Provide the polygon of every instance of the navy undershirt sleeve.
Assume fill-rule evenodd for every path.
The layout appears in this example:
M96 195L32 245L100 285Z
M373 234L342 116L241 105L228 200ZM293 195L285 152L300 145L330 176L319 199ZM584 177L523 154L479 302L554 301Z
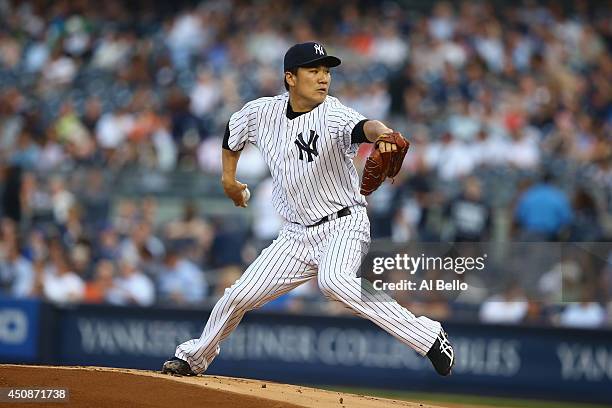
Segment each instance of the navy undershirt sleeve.
M357 143L371 143L367 138L364 131L364 125L368 120L369 119L364 119L356 124L351 133L351 142L352 144Z

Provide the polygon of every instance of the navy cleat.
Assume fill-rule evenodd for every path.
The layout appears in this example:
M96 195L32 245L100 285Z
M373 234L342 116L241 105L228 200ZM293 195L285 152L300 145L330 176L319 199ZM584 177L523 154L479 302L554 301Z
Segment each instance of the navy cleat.
M177 357L173 357L164 362L162 369L162 373L167 374L182 376L193 376L197 375L191 368L187 362Z
M453 366L455 362L454 350L445 331L442 328L436 340L427 354L427 356L438 374L442 376L448 376L451 372Z

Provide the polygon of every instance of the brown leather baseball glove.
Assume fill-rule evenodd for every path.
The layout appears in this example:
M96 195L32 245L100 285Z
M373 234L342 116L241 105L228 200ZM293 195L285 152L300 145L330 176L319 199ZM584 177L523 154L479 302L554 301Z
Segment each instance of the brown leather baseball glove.
M374 143L375 147L369 157L367 158L363 173L360 191L362 195L369 195L379 187L387 177L395 177L399 172L405 156L409 147L409 143L398 131L393 133L380 135ZM388 145L395 145L397 149L388 150ZM381 146L384 142L387 147L381 152Z

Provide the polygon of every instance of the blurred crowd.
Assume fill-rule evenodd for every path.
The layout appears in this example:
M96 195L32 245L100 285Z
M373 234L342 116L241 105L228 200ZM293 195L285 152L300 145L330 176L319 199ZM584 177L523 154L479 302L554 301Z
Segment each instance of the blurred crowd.
M270 206L270 179L256 148L245 149L238 174L254 180L253 223L231 216L213 216L193 202L185 203L182 217L162 223L160 201L151 196L134 199L119 196L116 186L132 171L168 176L180 171L189 184L206 177L216 180L220 170L221 134L230 115L250 99L284 92L281 69L284 52L293 43L317 39L344 62L333 72L331 94L371 119L381 119L411 140L411 149L399 177L376 192L368 201L373 238L402 243L414 241L606 241L612 236L612 3L608 1L437 2L429 5L370 1L348 2L197 1L159 2L110 0L32 1L0 0L0 292L22 297L37 296L57 302L83 302L142 305L204 305L214 301L277 232L281 221ZM306 286L268 306L282 311L318 307L334 313L333 306L323 306L316 287ZM612 281L609 262L592 273L579 268L574 277L586 294L594 283ZM604 324L610 294L602 294L582 312L598 317L592 327ZM505 292L482 294L480 318L484 320L501 305ZM355 161L360 166L371 148L364 144ZM453 307L441 305L444 318L453 318ZM566 322L557 316L543 323ZM521 288L511 287L506 292L516 295ZM203 201L217 193L205 191Z

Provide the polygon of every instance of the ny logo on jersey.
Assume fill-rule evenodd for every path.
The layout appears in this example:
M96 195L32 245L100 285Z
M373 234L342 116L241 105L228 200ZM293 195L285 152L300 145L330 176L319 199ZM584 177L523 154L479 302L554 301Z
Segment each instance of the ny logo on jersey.
M321 55L325 55L325 52L322 46L323 45L318 44L314 44L314 48L316 53Z
M298 133L295 143L298 147L299 151L299 160L304 160L303 155L304 151L308 156L307 161L310 162L314 160L313 155L318 157L318 153L316 145L317 141L319 137L313 130L310 130L310 135L307 143L304 141L302 133Z

